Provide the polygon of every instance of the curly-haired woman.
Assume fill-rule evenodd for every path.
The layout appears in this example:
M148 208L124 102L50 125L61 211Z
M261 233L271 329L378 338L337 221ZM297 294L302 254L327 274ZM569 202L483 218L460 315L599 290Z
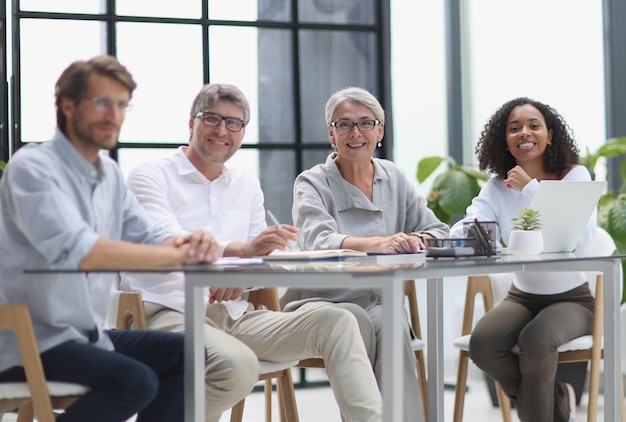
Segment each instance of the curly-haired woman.
M477 324L472 333L470 344L470 356L476 365L501 384L506 394L516 400L517 414L522 421L560 422L577 421L574 392L570 385L555 380L558 363L558 346L572 339L592 332L593 300L585 274L581 272L523 272L515 274L513 283L504 301L487 313ZM502 105L486 124L476 148L480 168L495 174L485 185L467 209L466 218L452 226L451 237L462 235L464 221L496 221L501 239L507 239L511 228L511 219L523 208L527 207L541 180L590 180L590 174L584 166L578 164L578 150L571 130L559 113L548 105L528 98L516 98ZM596 230L596 212L589 220L578 245L584 244L592 240ZM519 353L513 353L512 348L519 344Z

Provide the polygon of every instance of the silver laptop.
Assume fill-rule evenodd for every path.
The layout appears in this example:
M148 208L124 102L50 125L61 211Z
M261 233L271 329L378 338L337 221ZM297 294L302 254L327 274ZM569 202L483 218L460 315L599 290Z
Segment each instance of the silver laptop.
M600 198L606 187L606 181L579 181L545 180L540 182L538 187L527 208L539 211L541 220L544 246L542 253L572 252L581 236L588 221L596 207Z

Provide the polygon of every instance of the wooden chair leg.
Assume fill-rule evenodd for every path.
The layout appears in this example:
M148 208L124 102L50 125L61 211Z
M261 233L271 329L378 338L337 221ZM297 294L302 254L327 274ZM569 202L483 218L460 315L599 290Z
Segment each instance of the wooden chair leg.
M276 383L276 387L278 399L278 408L279 412L280 422L287 422L288 420L285 408L285 402L283 396L283 386L281 382L277 379Z
M232 407L231 412L230 422L241 422L243 419L243 414L245 402L245 398Z
M28 402L19 407L16 421L19 422L33 422L35 418L34 410L32 402Z
M511 422L511 406L509 397L505 394L499 382L495 382L496 393L499 405L501 410L502 416L502 420L505 422Z
M420 384L422 395L423 405L425 416L425 420L429 419L428 418L428 408L427 410L428 402L428 394L427 375L425 365L425 359L423 349L415 351L417 370L418 370L418 381Z
M271 422L272 420L272 378L265 379L264 386L265 411L265 418L266 422Z
M591 358L591 365L589 375L589 388L588 411L588 415L587 422L596 422L597 416L598 402L600 373L600 359L599 357L596 359Z
M459 362L458 366L457 379L455 387L455 402L454 407L453 422L462 422L464 407L464 400L465 396L467 379L469 356L468 352L462 350L459 354Z
M279 401L280 407L284 412L284 422L299 422L294 386L290 370L285 370L277 379L277 388L279 396Z

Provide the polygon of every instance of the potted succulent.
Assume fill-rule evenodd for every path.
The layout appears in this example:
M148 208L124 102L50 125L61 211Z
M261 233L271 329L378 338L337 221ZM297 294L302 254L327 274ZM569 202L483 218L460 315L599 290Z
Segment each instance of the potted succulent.
M528 208L522 208L517 216L512 219L512 229L509 236L507 248L507 252L511 254L522 255L530 255L539 254L543 248L543 239L541 229L541 222L539 212Z

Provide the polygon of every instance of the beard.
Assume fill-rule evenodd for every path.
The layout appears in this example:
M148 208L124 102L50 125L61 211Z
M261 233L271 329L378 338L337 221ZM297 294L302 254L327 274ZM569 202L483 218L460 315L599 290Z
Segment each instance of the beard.
M83 118L82 115L75 115L68 123L72 126L72 131L77 141L87 147L93 146L102 149L112 149L116 145L120 130L119 126L114 123L105 120L95 121L90 121ZM103 131L102 127L107 125L115 128L115 130Z

